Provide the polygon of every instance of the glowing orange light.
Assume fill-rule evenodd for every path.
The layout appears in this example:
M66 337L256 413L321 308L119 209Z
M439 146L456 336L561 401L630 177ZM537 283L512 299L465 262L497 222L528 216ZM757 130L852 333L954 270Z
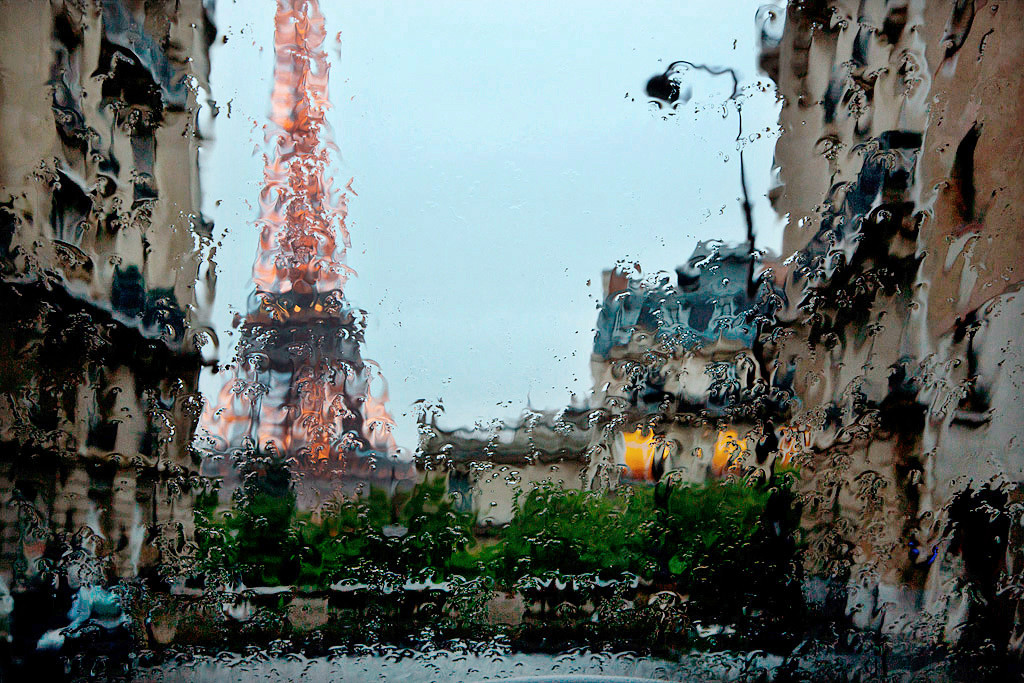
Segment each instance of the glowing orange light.
M632 477L638 479L652 479L652 467L656 458L661 459L666 457L666 447L663 443L659 443L652 430L638 429L633 432L623 433L624 445L624 461Z
M746 440L740 440L737 430L731 429L719 430L712 458L712 470L715 475L722 475L727 470L738 466L737 461L747 450Z

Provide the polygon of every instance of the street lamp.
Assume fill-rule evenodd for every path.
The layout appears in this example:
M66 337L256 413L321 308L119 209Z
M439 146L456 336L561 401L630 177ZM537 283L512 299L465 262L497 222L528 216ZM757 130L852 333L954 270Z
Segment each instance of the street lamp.
M670 64L663 73L652 76L647 83L646 90L648 96L660 102L665 102L672 106L688 101L690 97L691 87L681 90L683 71L680 67L703 71L713 76L728 74L732 80L732 90L727 100L735 101L738 115L738 132L736 137L740 167L740 181L742 193L742 206L746 227L746 237L751 250L754 250L754 230L752 216L752 206L750 202L745 176L745 169L742 143L742 108L739 96L738 77L734 69L728 67L718 68L683 60L678 60ZM748 295L753 297L755 292L754 271L754 259L751 253L750 271L748 279Z

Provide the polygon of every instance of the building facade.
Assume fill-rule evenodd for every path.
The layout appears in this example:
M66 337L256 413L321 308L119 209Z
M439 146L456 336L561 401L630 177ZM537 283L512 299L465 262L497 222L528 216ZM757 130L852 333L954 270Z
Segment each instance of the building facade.
M699 243L686 265L677 269L676 281L633 277L619 270L604 273L604 300L598 317L591 368L594 385L590 406L598 412L602 429L595 435L587 485L596 488L614 486L621 476L639 480L657 480L668 471L683 481L696 482L724 474L729 467L749 464L742 457L760 437L787 416L792 404L793 367L784 367L764 356L760 332L784 306L784 294L775 282L775 271L745 244L729 246L716 242Z
M535 486L550 485L565 489L581 489L585 486L596 426L589 422L592 411L585 409L568 409L561 411L528 411L521 420L513 424L497 423L489 427L446 429L438 425L437 415L422 416L420 423L421 438L417 455L417 466L424 478L447 477L449 493L460 510L473 513L479 526L501 526L511 521L515 513L517 496L528 494Z
M211 275L201 250L211 231L199 210L197 95L206 84L209 48L215 31L202 2L104 2L7 3L0 19L2 79L0 114L0 298L0 365L0 576L20 587L59 574L73 581L133 576L153 568L162 549L171 554L191 523L190 486L199 466L190 442L202 404L197 389L203 339L197 314L196 280Z
M761 64L776 81L784 102L776 157L781 183L771 194L776 211L787 219L782 256L791 266L786 278L788 332L769 345L770 356L795 367L794 391L801 399L790 420L809 436L800 456L807 528L812 528L810 568L846 586L846 611L858 625L952 641L971 636L975 627L1006 636L996 647L1020 649L1021 559L1019 527L1024 465L1021 437L1021 300L1021 143L1024 9L1016 3L880 1L863 2L798 2L789 6L781 41L765 47Z

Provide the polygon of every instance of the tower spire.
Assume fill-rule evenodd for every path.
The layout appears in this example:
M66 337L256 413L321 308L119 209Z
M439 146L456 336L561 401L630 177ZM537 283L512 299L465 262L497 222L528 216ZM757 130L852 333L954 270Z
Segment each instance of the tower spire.
M325 139L327 127L329 62L324 48L325 28L317 0L279 0L275 20L275 68L265 173L259 200L259 247L253 267L254 290L240 332L233 378L224 385L218 404L203 417L215 452L228 453L251 446L289 458L308 480L342 472L360 479L390 476L398 449L392 434L394 422L386 408L387 388L377 364L361 357L360 348L364 340L364 312L353 308L344 297L344 285L353 271L343 263L349 240L346 219L351 180L342 188L336 188L330 170L332 143ZM383 457L390 466L377 468Z

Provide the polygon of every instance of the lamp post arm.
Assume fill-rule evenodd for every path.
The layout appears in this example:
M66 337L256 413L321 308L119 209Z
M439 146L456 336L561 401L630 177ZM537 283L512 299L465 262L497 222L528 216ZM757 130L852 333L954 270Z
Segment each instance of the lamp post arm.
M738 77L734 69L730 67L716 68L701 64L696 64L687 60L678 60L671 63L666 69L665 74L669 74L680 66L686 66L696 70L703 71L713 76L727 74L731 77L733 85L731 94L728 99L736 101L738 118L738 130L736 138L739 157L742 198L741 209L742 207L746 228L746 238L752 253L755 247L754 239L755 237L752 214L752 209L745 174L745 164L742 143L742 107L738 99L739 92ZM747 286L749 295L752 299L756 292L756 284L754 280L754 260L751 256Z

